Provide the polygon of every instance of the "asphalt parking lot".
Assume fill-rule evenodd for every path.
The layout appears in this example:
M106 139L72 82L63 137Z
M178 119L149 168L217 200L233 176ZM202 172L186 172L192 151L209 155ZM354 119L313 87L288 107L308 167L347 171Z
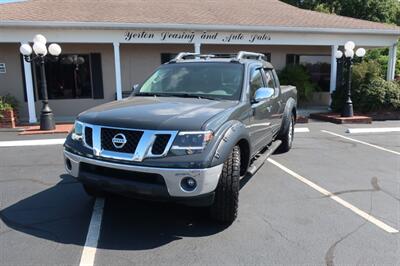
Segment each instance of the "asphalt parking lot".
M289 153L273 155L254 176L242 180L241 185L238 220L228 227L221 227L208 220L205 210L164 203L146 202L114 196L103 200L96 200L102 210L93 211L95 200L87 196L78 182L64 172L61 144L34 146L7 146L5 141L62 138L66 135L53 135L36 137L18 136L14 133L0 132L0 265L77 265L86 261L82 261L83 256L92 256L95 265L297 265L400 265L400 240L398 231L400 227L400 132L348 134L344 131L350 126L316 122L297 126L301 128L308 128L309 132L296 133L294 147ZM351 125L350 127L400 127L400 122L377 122L371 125ZM91 225L92 213L98 216L99 235L95 236L96 223ZM92 243L90 237L98 237L97 246L86 245Z

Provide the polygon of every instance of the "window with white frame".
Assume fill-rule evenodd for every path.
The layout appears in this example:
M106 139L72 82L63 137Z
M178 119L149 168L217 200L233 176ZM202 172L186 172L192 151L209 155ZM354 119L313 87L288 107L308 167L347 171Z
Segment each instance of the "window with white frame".
M6 72L6 64L4 63L0 63L0 74L5 74Z

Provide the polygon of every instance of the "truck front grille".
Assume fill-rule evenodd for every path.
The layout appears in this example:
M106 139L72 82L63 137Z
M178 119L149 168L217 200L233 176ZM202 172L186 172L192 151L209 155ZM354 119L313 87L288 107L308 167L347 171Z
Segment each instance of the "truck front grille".
M101 128L101 146L104 150L115 151L113 152L131 153L131 154L135 153L135 151L140 140L143 134L143 131L133 130L126 130L110 128ZM113 142L113 138L118 134L122 134L124 135L126 139L126 143L120 148L116 147Z
M82 123L84 126L84 135L83 142L86 147L92 149L95 156L117 160L131 161L140 162L147 158L159 158L167 156L169 150L173 143L178 131L166 130L136 129L111 127L107 126L102 126L86 123Z
M93 145L93 131L91 127L87 127L86 125L85 130L85 134L84 132L85 138L85 142L87 146L92 147Z
M153 155L159 155L163 153L164 152L169 140L170 140L171 135L169 134L157 134L151 151Z

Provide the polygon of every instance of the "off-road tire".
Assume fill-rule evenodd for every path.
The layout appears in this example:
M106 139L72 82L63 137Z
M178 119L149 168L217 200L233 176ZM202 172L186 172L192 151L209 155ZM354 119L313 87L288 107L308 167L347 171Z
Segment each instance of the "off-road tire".
M240 185L239 181L240 179L240 165L241 161L240 154L240 146L235 146L227 160L224 163L222 171L216 191L214 202L210 209L210 214L213 219L220 223L225 224L230 224L236 219L238 210L239 191Z
M96 188L96 187L84 184L83 183L83 187L85 191L89 196L94 197L103 197L105 196L105 192L101 190Z
M293 114L291 113L290 117L286 121L286 125L283 127L285 130L279 134L278 139L282 141L282 142L278 149L276 150L280 153L284 153L287 152L291 149L293 141L294 135L294 131L295 119Z

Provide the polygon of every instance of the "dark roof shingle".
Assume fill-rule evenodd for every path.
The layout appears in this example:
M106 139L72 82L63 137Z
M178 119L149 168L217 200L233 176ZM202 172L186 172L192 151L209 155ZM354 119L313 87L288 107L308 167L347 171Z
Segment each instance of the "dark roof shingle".
M0 21L21 21L90 22L123 23L158 24L188 24L211 25L261 26L278 27L291 27L335 29L391 30L400 31L398 26L321 13L297 8L276 0L166 0L162 1L156 0L66 0L59 1L51 0L28 0L21 2L5 4L0 4Z

